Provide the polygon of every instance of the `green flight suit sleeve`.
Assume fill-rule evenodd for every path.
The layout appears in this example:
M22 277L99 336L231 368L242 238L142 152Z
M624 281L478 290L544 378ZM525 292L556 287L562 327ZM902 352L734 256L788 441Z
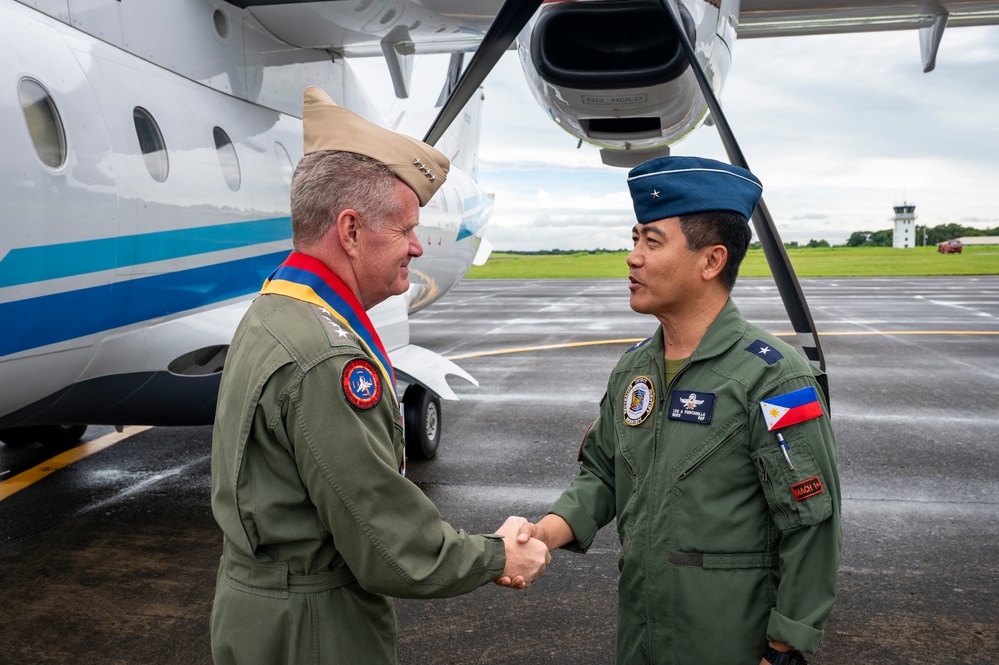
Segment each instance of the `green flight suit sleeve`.
M767 632L767 639L786 643L803 652L815 653L821 641L825 625L836 597L837 577L841 548L841 503L835 441L829 418L829 404L823 389L809 378L798 378L770 390L765 397L782 394L811 385L815 386L825 415L780 430L789 445L789 455L795 470L789 469L772 432L768 431L760 408L752 411L751 423L754 440L760 443L753 454L763 480L763 487L773 520L780 531L779 555L780 577L775 606L771 612Z
M501 537L466 534L443 522L437 509L418 487L399 473L402 446L400 417L385 386L379 402L365 411L349 405L344 397L341 372L351 355L334 355L311 368L289 394L283 418L287 439L306 487L326 529L333 535L335 546L362 587L367 591L397 597L420 598L445 597L466 593L502 575L505 564L505 551Z
M616 508L617 469L615 455L616 446L611 408L606 394L601 403L599 416L586 432L580 451L580 462L579 473L549 511L563 518L572 530L575 540L565 545L563 549L585 553L591 546L599 529L615 518Z

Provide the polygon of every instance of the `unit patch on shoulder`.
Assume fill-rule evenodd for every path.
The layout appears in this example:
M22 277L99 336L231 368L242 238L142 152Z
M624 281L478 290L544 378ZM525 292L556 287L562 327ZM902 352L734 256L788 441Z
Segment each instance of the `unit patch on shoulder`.
M744 350L750 352L764 360L769 366L783 358L782 354L771 346L765 343L761 340L756 340Z
M792 485L790 489L794 497L797 501L801 501L823 493L824 489L818 475Z
M655 393L651 380L643 375L632 380L625 393L623 408L625 423L630 426L636 426L645 421L654 408L655 402Z
M358 409L365 410L372 408L379 402L382 392L381 380L375 367L367 360L358 358L347 363L343 370L342 377L342 385L345 396L352 406Z
M704 424L710 424L713 410L714 393L703 393L687 390L674 390L671 394L670 404L667 416L669 419Z

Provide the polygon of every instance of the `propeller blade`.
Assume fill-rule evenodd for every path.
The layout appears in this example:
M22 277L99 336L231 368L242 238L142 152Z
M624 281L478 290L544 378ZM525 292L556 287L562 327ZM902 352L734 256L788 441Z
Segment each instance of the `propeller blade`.
M806 358L825 372L825 360L814 322L795 272L765 202L761 199L751 218L787 313ZM674 5L674 0L660 0L669 18L671 27L679 39L706 101L712 118L732 164L750 170L747 162L723 113L704 72L696 58L693 48L686 33L681 27L678 9Z
M432 124L424 139L429 145L435 145L469 100L501 57L507 50L541 4L543 0L506 0L493 21L475 52L468 66Z

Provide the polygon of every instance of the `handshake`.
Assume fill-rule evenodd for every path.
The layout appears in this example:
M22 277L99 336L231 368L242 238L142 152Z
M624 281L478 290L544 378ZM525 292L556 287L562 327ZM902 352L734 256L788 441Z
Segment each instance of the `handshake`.
M522 517L510 516L495 533L503 537L506 554L506 565L502 575L495 580L495 584L520 590L528 588L544 573L551 560L549 546L545 541L543 529Z

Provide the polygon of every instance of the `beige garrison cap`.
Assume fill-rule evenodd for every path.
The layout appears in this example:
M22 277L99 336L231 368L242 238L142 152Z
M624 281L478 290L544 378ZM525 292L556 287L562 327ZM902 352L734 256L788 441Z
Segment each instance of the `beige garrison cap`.
M330 150L357 153L371 158L383 164L410 187L417 194L421 207L427 204L446 179L450 164L444 154L420 140L383 128L364 119L348 109L338 106L320 87L310 86L304 92L303 114L304 154Z

